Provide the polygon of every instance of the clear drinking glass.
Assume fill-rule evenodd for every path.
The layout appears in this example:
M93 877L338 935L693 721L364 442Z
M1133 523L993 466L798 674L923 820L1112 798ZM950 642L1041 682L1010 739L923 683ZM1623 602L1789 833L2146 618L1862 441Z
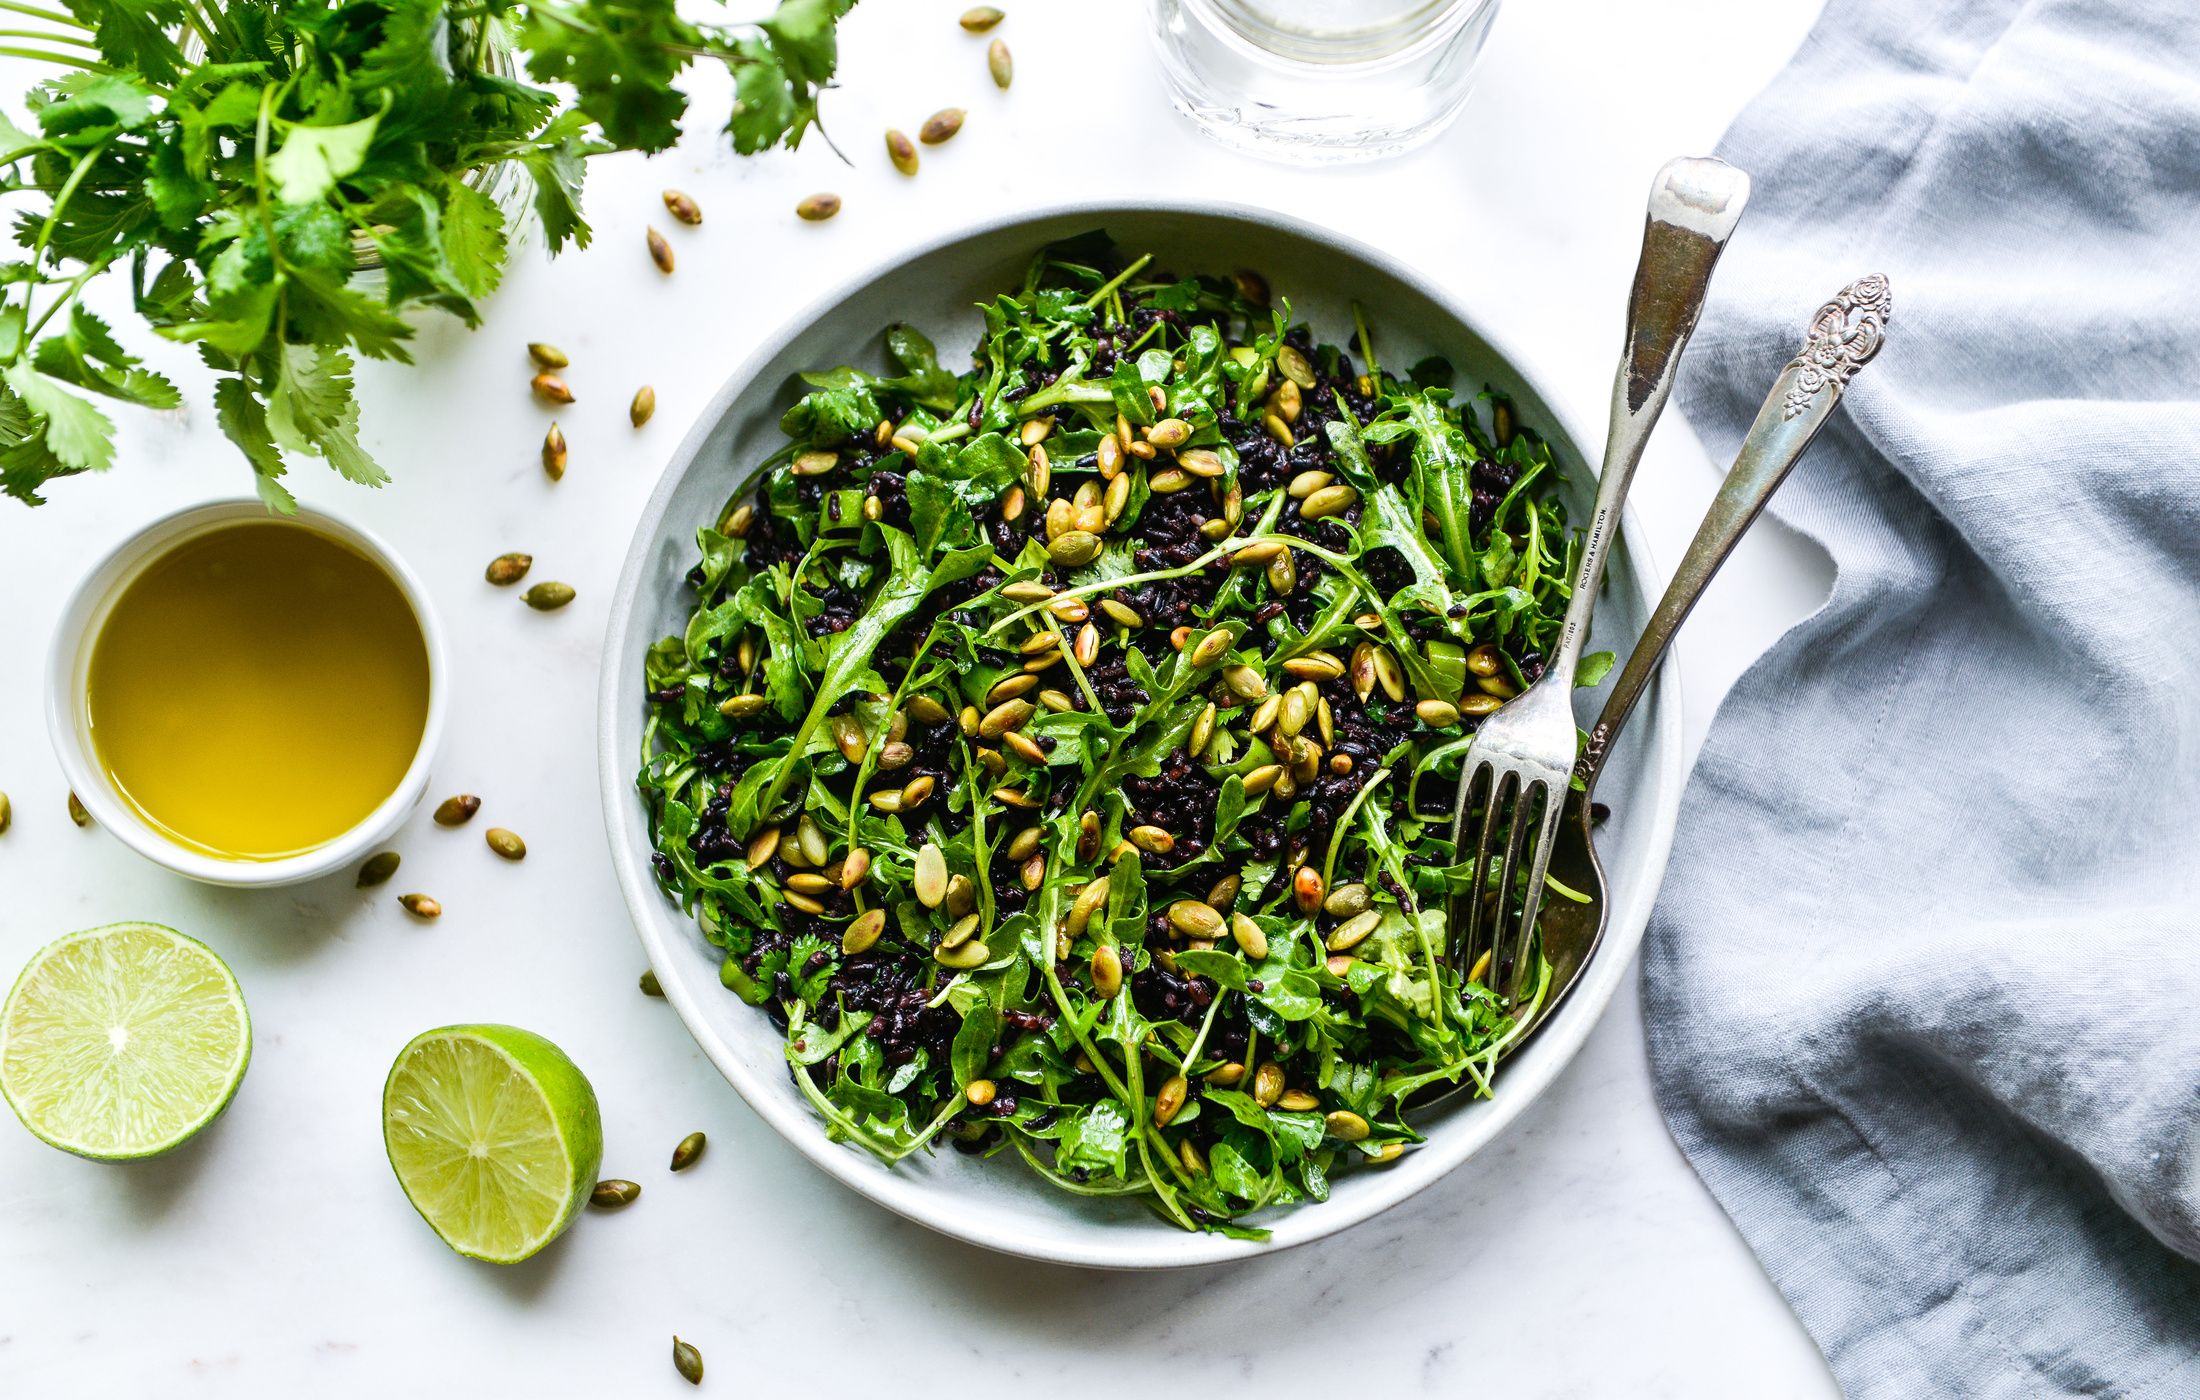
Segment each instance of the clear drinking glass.
M1176 105L1212 137L1226 144L1282 160L1313 164L1376 158L1405 150L1434 136L1454 118L1470 92L1472 71L1498 9L1500 0L1150 0L1159 55Z

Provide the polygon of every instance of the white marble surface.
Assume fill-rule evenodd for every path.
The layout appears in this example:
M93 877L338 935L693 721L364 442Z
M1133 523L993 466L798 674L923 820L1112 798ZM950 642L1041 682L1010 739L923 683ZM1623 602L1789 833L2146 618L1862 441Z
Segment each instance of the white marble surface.
M1512 0L1465 119L1432 149L1385 167L1320 176L1255 165L1204 144L1169 112L1146 57L1142 7L1024 0L1000 32L1018 55L1016 90L996 95L951 0L869 0L846 25L845 86L825 108L856 169L822 146L742 162L702 135L667 157L598 162L590 181L597 245L554 266L523 257L475 336L438 323L416 342L422 368L365 371L366 437L399 480L375 495L308 471L297 489L382 531L425 576L449 626L458 698L435 789L483 794L483 823L453 834L420 817L401 835L402 887L435 893L448 913L428 928L344 879L263 895L193 887L69 821L40 715L40 663L61 595L94 553L156 513L245 486L186 356L150 348L195 389L183 414L125 414L123 464L105 478L60 484L43 510L0 503L0 782L15 800L14 829L0 839L0 977L59 932L125 917L167 921L212 942L236 968L256 1017L256 1061L226 1119L166 1160L118 1169L77 1162L0 1121L0 1393L18 1395L680 1394L667 1339L675 1329L704 1349L715 1392L932 1395L1050 1385L1219 1394L1263 1382L1396 1395L1803 1397L1833 1393L1817 1353L1669 1140L1651 1100L1636 995L1623 993L1565 1076L1498 1146L1399 1211L1308 1249L1225 1270L1142 1277L1077 1273L999 1259L928 1235L816 1175L747 1113L664 1006L633 990L642 964L606 860L589 741L601 608L643 496L697 404L780 317L901 241L1053 193L1212 194L1280 207L1379 243L1452 286L1593 406L1606 391L1647 181L1664 156L1707 149L1815 18L1816 0ZM595 1082L606 1115L607 1170L644 1184L636 1208L589 1218L530 1264L502 1270L453 1257L413 1215L382 1158L377 1097L391 1056L417 1030L474 1018L519 1022L562 1042ZM1746 545L1682 644L1692 742L1732 676L1823 594L1824 565L1811 548L1768 527ZM1715 470L1672 417L1638 477L1636 498L1658 558L1674 559L1714 487ZM552 486L534 462L546 415L528 400L522 343L539 337L574 354L570 475ZM972 110L966 131L907 183L885 166L876 133L959 102ZM580 602L543 617L480 582L484 562L508 548L534 552L537 575L575 583ZM709 219L698 231L668 225L655 199L665 184L691 190ZM523 832L533 853L518 867L491 858L478 832L491 819ZM675 1140L700 1127L712 1140L701 1166L675 1179L662 1166ZM792 204L822 187L848 197L834 223L798 224ZM668 226L680 271L661 279L642 250L647 221ZM635 434L624 403L645 379L659 390L657 419ZM699 133L724 96L706 83Z

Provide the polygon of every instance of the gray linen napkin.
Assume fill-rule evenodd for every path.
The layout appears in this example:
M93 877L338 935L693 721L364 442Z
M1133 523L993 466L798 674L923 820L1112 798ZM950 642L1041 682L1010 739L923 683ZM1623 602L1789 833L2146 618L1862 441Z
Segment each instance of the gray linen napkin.
M1728 458L1817 301L1866 271L1890 276L1895 304L1886 345L1775 509L1831 553L1839 576L1828 605L1769 651L1725 700L1695 771L1642 968L1651 1056L1668 1124L1855 1397L2200 1396L2200 933L2200 0L1835 0L1794 63L1736 122L1719 153L1755 176L1755 200L1721 270L1681 382L1681 405L1716 456Z

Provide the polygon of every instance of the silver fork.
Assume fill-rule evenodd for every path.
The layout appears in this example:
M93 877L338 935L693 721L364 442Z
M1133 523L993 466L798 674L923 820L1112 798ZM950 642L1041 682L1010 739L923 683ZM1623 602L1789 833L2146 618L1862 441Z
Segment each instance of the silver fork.
M1538 680L1481 723L1463 761L1452 827L1454 849L1461 845L1475 792L1483 794L1484 814L1470 874L1464 923L1455 914L1450 922L1453 963L1470 978L1488 956L1484 985L1506 1002L1514 1000L1578 749L1572 695L1579 660L1621 507L1650 432L1669 396L1680 355L1696 326L1713 269L1748 200L1748 176L1712 158L1679 158L1663 166L1651 190L1644 239L1629 303L1625 347L1614 385L1609 431L1593 511L1559 637ZM1521 916L1508 927L1511 893L1531 824L1535 831ZM1487 880L1494 847L1502 839L1501 869L1493 900Z

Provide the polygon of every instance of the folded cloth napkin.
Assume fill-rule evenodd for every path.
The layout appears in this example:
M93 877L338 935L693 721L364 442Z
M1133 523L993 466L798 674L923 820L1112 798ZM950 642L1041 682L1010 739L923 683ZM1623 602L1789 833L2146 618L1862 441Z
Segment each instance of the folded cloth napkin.
M2193 0L1834 0L1797 58L1731 129L1719 154L1755 176L1755 193L1681 377L1682 407L1715 455L1729 457L1817 302L1868 271L1891 278L1894 305L1885 347L1773 509L1828 550L1838 570L1830 601L1747 672L1723 704L1695 770L1643 964L1646 1023L1659 1096L1672 1131L1855 1397L2200 1397L2200 958L2200 4Z

